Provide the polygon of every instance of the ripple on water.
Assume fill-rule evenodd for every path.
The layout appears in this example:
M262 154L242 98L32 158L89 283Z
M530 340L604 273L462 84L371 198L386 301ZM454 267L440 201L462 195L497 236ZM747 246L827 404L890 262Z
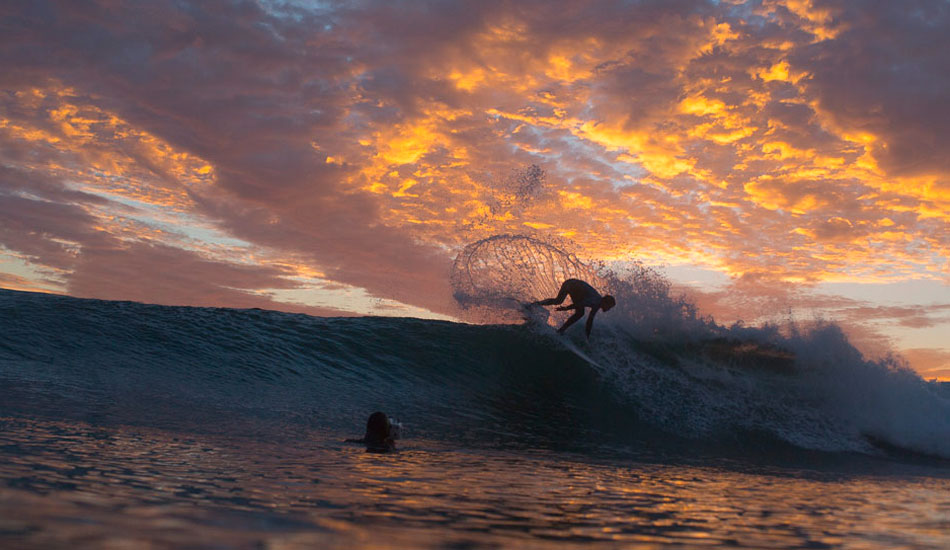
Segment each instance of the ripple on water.
M868 475L834 471L769 471L611 459L551 452L454 449L426 441L404 442L402 451L393 455L366 454L360 447L341 444L337 435L314 434L310 440L290 443L177 433L133 427L95 427L83 424L7 418L0 421L0 546L21 548L139 546L158 548L192 547L351 548L595 548L601 546L803 548L947 548L950 544L950 484L945 473Z

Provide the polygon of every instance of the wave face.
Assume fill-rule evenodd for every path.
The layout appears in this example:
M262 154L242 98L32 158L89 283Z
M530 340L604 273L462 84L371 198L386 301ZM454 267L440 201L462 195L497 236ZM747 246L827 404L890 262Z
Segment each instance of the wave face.
M322 428L359 435L366 415L379 408L401 418L410 436L486 445L544 445L581 449L594 445L678 439L728 445L774 442L827 451L877 452L882 445L950 458L950 400L937 383L925 382L906 367L864 359L833 324L781 336L777 330L741 329L715 333L707 326L684 325L666 332L622 312L600 313L589 344L578 327L562 339L547 325L473 325L405 318L319 318L268 311L156 306L0 290L0 416L29 414L75 418L96 422L140 423L180 429L298 433Z

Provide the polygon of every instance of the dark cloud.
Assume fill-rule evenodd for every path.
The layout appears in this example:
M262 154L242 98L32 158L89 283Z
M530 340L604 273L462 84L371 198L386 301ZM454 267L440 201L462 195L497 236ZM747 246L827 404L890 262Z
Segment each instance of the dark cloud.
M945 153L950 145L950 37L950 6L945 2L914 0L906 2L873 1L860 3L832 0L815 2L818 7L834 10L843 30L832 40L824 40L792 52L791 62L812 74L807 86L816 95L821 109L840 125L879 134L882 140L874 146L874 153L886 170L893 175L931 174L950 170L950 159Z
M254 3L211 2L186 5L156 2L147 6L93 2L80 4L48 4L8 19L6 24L18 30L5 38L18 46L3 51L18 55L16 62L94 93L100 106L115 111L139 127L210 162L216 169L218 184L235 198L222 203L217 196L195 196L197 202L238 237L259 238L261 243L306 253L344 282L368 285L376 291L395 286L397 295L408 297L399 287L418 285L419 270L447 271L447 259L435 262L435 252L378 223L378 207L368 195L341 189L340 179L346 170L332 163L311 144L337 144L347 136L340 134L340 118L345 115L344 102L354 99L352 73L351 57L359 53L354 45L342 48L347 36L322 37L325 20L303 12L300 19L285 19L269 14ZM266 207L266 220L279 219L277 227L248 225L247 211ZM436 285L448 296L448 284ZM383 268L376 262L390 260Z
M950 322L950 304L933 304L929 305L901 306L883 306L861 305L857 307L844 308L839 313L850 320L860 322L871 320L878 320L885 321L890 325L897 325L910 328L932 328Z
M6 248L17 252L41 264L58 269L67 270L73 267L84 246L102 245L111 241L110 237L99 232L94 229L95 220L77 206L40 200L34 200L11 195L0 194L0 240Z
M173 303L274 304L253 289L285 288L292 269L267 267L297 262L329 281L439 312L453 311L447 273L458 246L493 233L535 230L574 240L590 256L616 258L634 254L660 261L700 262L730 273L762 310L807 301L802 294L777 289L785 280L818 281L832 277L891 277L936 272L950 254L948 136L948 10L945 3L751 2L367 2L318 5L223 1L135 3L85 0L27 2L0 6L0 65L17 69L0 72L0 243L37 264L62 270L70 292ZM498 208L498 183L515 169L540 164L549 174L543 190L529 200ZM216 251L223 236L247 241L248 249L279 260L252 266ZM892 313L902 324L924 327L930 318ZM199 220L199 232L175 231L176 219ZM206 242L195 242L202 230L219 232Z
M174 247L151 243L135 243L121 246L88 250L82 255L69 280L67 289L69 294L81 297L107 299L121 299L152 303L198 306L219 306L227 303L229 307L279 309L318 315L340 315L345 313L335 309L304 306L284 303L279 304L267 296L252 293L248 290L263 288L293 288L294 284L282 277L288 274L276 268L240 265L209 260L198 254Z

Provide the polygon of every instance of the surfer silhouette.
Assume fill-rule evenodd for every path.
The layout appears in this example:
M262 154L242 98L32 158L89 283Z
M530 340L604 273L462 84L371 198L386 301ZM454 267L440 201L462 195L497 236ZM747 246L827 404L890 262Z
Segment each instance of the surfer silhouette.
M399 439L401 424L392 420L384 413L380 411L376 411L370 415L367 421L366 431L363 439L347 439L346 442L365 444L367 452L383 453L396 451L395 440Z
M609 295L601 296L591 285L584 281L572 278L563 282L556 297L535 302L530 305L544 306L562 304L567 296L571 296L572 304L555 308L557 311L576 310L574 312L557 331L562 334L585 314L585 308L591 308L586 324L586 334L589 339L594 317L598 310L607 311L615 306L616 302L613 296Z

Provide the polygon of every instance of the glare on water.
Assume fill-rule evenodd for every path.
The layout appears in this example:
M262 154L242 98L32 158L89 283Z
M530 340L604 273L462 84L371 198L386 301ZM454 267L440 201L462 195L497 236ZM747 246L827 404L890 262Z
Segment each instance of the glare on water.
M902 467L882 472L842 473L842 469L813 470L678 464L537 450L456 449L428 441L404 441L400 453L367 454L361 446L344 444L336 434L315 433L290 440L181 433L143 428L9 418L0 420L0 547L9 548L354 548L586 548L609 547L900 548L947 548L950 543L950 480L939 469Z

